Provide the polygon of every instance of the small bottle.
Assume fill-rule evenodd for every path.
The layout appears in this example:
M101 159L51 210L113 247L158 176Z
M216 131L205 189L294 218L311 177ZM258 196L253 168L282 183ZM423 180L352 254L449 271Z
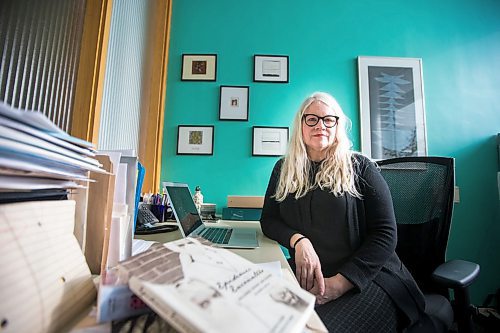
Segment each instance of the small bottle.
M199 213L201 212L201 207L203 203L203 196L201 192L201 188L198 186L196 186L195 191L193 198L195 205Z

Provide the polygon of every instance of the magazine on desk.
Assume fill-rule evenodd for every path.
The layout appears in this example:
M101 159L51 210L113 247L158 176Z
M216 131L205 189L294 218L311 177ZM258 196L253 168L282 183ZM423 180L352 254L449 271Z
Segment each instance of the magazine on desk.
M121 277L128 282L130 289L159 315L180 332L263 332L302 332L312 312L315 299L313 295L301 289L298 285L277 277L272 273L225 249L210 246L206 241L189 237L172 242L153 245L149 250L120 263L117 268Z

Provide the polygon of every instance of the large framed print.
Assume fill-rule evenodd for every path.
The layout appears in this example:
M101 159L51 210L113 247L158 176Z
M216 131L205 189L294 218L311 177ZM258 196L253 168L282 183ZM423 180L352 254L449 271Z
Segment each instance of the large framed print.
M277 127L257 126L253 126L252 141L252 156L283 156L286 152L288 141L289 135L289 131L288 127Z
M264 82L285 83L289 83L289 57L280 55L254 55L254 82Z
M249 97L249 86L220 86L219 116L219 120L225 120L248 121Z
M198 126L190 125L178 125L177 152L178 155L213 155L214 135L214 126L210 126L202 125Z
M217 54L182 54L182 60L181 81L216 81L217 59Z
M422 71L422 60L415 58L370 57L360 56L358 61L360 101L361 137L362 152L374 159L382 159L409 156L426 156L427 152L424 95Z

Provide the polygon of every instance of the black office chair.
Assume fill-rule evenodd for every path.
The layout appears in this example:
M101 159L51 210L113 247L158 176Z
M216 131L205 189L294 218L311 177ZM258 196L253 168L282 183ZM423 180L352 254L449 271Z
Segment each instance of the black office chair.
M472 308L469 297L468 287L479 274L479 265L471 262L460 260L445 261L445 256L452 216L454 192L454 159L443 157L404 157L378 161L382 174L390 189L393 201L398 231L398 241L396 251L400 258L410 271L421 289L424 293L426 301L426 313L437 319L443 326L443 332L452 329L454 320L459 333L473 332L472 316ZM454 293L453 308L449 300L449 289L453 289Z

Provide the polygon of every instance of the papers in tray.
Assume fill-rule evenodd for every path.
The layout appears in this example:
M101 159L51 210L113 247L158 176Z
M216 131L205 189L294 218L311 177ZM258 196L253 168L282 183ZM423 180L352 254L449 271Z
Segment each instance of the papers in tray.
M165 244L155 244L150 249L119 264L118 269L120 275L128 284L131 290L158 314L181 332L266 332L302 332L312 312L315 299L313 295L303 290L296 284L280 278L265 268L260 267L226 249L216 248L190 237Z

